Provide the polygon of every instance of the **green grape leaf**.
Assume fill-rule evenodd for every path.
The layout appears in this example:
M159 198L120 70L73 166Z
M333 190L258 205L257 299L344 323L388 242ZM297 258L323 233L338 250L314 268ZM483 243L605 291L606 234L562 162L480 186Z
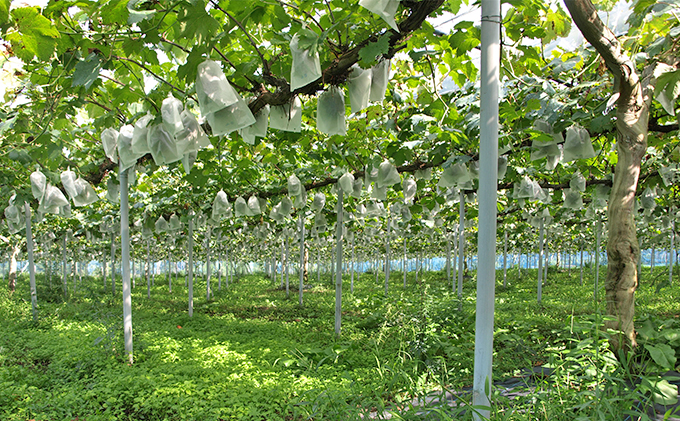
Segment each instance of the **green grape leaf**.
M0 0L0 25L7 23L9 19L9 8L11 0Z
M16 9L11 12L17 28L18 32L14 32L7 35L7 39L9 40L16 55L25 62L29 61L35 56L44 61L48 60L52 55L55 49L59 33L49 20L43 16L39 14L37 9L29 7Z
M111 0L101 8L101 13L102 21L108 25L115 24L124 25L127 23L129 16L128 4L128 0Z
M98 77L102 67L102 63L99 55L93 52L84 60L80 61L76 64L72 82L72 87L83 86L88 89Z
M378 57L385 54L389 51L389 32L379 38L377 42L370 42L364 47L359 51L359 56L360 60L359 63L362 68L367 68L376 63Z
M182 31L179 37L185 37L189 39L195 38L199 45L211 39L213 35L220 29L220 24L211 15L206 12L204 2L201 1L191 6L184 8L178 17L178 21L182 22L184 26Z

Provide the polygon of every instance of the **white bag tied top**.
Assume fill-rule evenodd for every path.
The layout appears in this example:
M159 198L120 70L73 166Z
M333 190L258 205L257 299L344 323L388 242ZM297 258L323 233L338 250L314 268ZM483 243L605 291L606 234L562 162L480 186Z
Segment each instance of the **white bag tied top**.
M348 78L348 86L351 109L351 113L357 113L364 109L368 106L371 88L372 74L372 69L361 69L356 63L351 67L351 71Z
M141 156L151 152L150 148L149 148L147 139L148 133L148 125L151 120L153 120L153 116L148 113L140 118L135 124L133 130L132 140L131 144L133 153L138 154Z
M580 126L575 125L567 128L566 140L564 146L564 161L567 162L573 161L577 159L586 159L595 157L597 155L593 147L588 131Z
M132 141L134 134L134 127L131 125L124 125L120 130L117 141L118 147L118 155L123 168L120 168L124 171L130 168L136 164L137 160L143 156L143 154L135 153L132 148Z
M287 181L288 189L288 195L292 197L300 195L302 186L300 181L298 177L294 174L290 176L289 176Z
M312 82L322 77L319 55L317 51L307 50L302 49L298 47L299 39L297 32L292 38L290 42L290 47L292 59L290 88L291 92Z
M235 199L234 206L235 213L236 217L245 216L249 215L248 214L248 207L246 201L240 196Z
M472 179L471 175L464 163L459 162L454 164L453 164L443 170L438 186L444 188L459 186L465 189L471 183Z
M414 198L417 191L417 185L416 181L412 178L405 178L402 183L402 188L404 199L406 203L412 203L413 198Z
M169 229L171 233L175 234L182 230L182 224L176 214L172 214L174 215L171 215L168 223Z
M118 203L120 196L120 184L111 177L107 181L107 190L106 197L110 202L114 203Z
M61 191L57 188L51 185L47 180L44 174L41 171L37 170L30 175L30 177L32 194L39 202L38 212L47 213L59 214L62 207L68 205L68 201Z
M247 205L251 216L258 215L262 213L259 199L255 196L251 196L248 200Z
M655 189L650 189L652 188L647 187L643 192L640 198L640 203L642 208L646 210L652 210L656 207L656 203L655 199L657 195Z
M113 163L117 163L118 161L117 151L118 131L112 128L107 128L102 131L101 138L105 154Z
M578 171L573 174L572 179L571 179L569 184L571 189L575 191L584 192L585 192L586 188L586 180L584 176Z
M196 152L202 148L210 146L210 141L195 117L191 112L184 110L181 114L182 129L176 134L178 152L186 154L190 152Z
M48 183L47 182L45 193L38 209L38 212L44 213L48 213L57 214L61 213L62 208L68 205L68 201L61 191L57 188Z
M543 194L540 185L536 181L532 180L526 175L519 184L515 183L513 191L513 197L517 199L523 198L531 200L536 200Z
M245 142L254 146L256 137L264 138L267 134L269 114L270 114L270 105L266 105L254 115L255 119L255 123L249 126L242 128L239 132Z
M47 184L46 176L40 171L36 169L30 176L31 186L31 190L34 197L36 199L40 202L42 202L45 192Z
M313 201L311 207L311 209L315 211L319 211L324 208L326 200L326 196L322 193L315 193Z
M176 139L167 131L163 125L154 125L149 128L147 138L149 148L155 162L158 166L172 163L180 160L183 156L183 151L177 151Z
M389 73L391 64L390 60L384 59L372 67L372 76L370 93L369 98L371 102L381 102L384 100L389 80Z
M203 116L210 114L232 105L238 102L240 98L236 92L231 86L227 80L218 62L208 60L198 65L196 81L196 91L200 109Z
M160 216L155 223L155 232L159 234L167 232L169 230L169 226L167 221L165 220L163 216Z
M359 178L358 178L354 180L353 185L353 189L351 193L351 196L355 198L360 199L363 188L363 179Z
M398 32L400 32L397 23L396 25L395 17L399 4L400 0L360 0L359 5L379 16L393 29Z
M339 87L335 86L331 86L328 90L322 93L319 97L317 103L317 129L321 132L330 136L338 134L341 135L346 135L345 108L344 95Z
M254 124L256 120L245 101L241 97L234 89L234 95L239 99L236 103L207 115L207 120L212 130L213 135L226 135L230 133L244 128Z
M292 211L293 205L292 201L288 197L284 196L279 204L279 208L281 212L281 214L285 216L289 216Z
M163 100L161 107L161 112L163 124L167 132L174 136L176 136L183 128L181 117L181 114L184 109L182 102L176 98L170 93L167 98Z
M229 204L228 199L226 193L221 189L217 194L213 202L212 215L212 219L218 221L227 215L229 208Z
M301 129L302 104L299 98L295 97L291 103L286 104L279 106L272 106L269 115L269 126L274 129L291 132L299 133Z
M346 194L350 194L352 193L354 189L353 185L355 180L353 175L351 173L347 172L341 176L338 181L338 184L343 192Z
M583 202L580 191L576 190L570 188L565 191L565 196L563 206L565 208L577 210L583 208Z
M378 171L378 177L376 183L379 188L387 187L401 182L400 176L395 166L388 161L383 161L380 165Z
M21 209L14 204L14 195L10 200L9 206L4 209L4 213L7 223L10 234L14 234L22 230L25 225L25 219L23 209Z
M91 185L80 177L76 177L75 172L68 170L61 173L61 180L65 190L73 202L75 206L86 206L98 200L98 197Z
M500 181L505 177L507 170L508 164L508 160L507 156L499 156L497 169L498 171L497 176L499 181Z

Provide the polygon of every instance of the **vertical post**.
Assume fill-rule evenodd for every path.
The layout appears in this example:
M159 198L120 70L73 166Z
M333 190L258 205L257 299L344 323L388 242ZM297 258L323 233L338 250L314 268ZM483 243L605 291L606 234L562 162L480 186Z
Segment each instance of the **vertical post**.
M504 247L503 268L503 286L507 288L507 247L508 235L506 230L504 233Z
M674 247L675 231L675 220L673 220L671 224L670 243L669 267L669 285L673 284L672 283L673 273L673 269L675 253Z
M286 259L285 246L285 239L284 239L281 244L281 273L280 277L281 283L280 288L283 289L285 284L285 275L284 277Z
M194 247L193 232L193 222L194 214L193 210L189 210L188 231L188 265L187 269L188 287L188 311L189 317L193 317L193 271L194 267L193 256Z
M211 269L210 250L211 252L210 242L212 231L212 227L208 226L206 233L206 300L210 300L211 294L210 281L211 273Z
M594 300L596 301L598 300L599 278L599 264L600 250L601 244L600 246L601 238L601 217L602 216L598 215L598 219L596 222L596 240L595 263L595 271L594 294Z
M285 242L285 283L286 297L288 300L289 296L289 261L290 257L289 250L289 239L286 235Z
M125 351L128 355L129 364L133 364L133 347L132 326L131 303L131 293L129 248L130 244L129 231L129 214L128 191L128 170L123 170L121 161L119 170L120 192L120 207L121 241L122 288L123 300L124 332Z
M351 276L350 291L353 295L354 287L354 280L356 265L355 244L354 237L352 237L352 243L351 258L352 262L351 267L352 265Z
M583 255L584 251L583 246L583 242L581 242L580 249L580 264L579 262L580 269L580 285L583 286Z
M406 236L404 236L403 243L403 280L404 288L406 288L407 284L407 280L406 275L407 269L406 264L407 266L407 243Z
M30 290L33 322L37 322L38 318L37 313L37 295L35 275L34 248L31 225L31 210L29 202L24 202L24 206L26 222L26 230L27 252L29 274Z
M494 321L496 241L498 146L498 101L500 70L500 31L501 18L500 1L482 1L481 38L480 157L478 251L474 373L473 378L473 405L489 408L492 382L493 331ZM490 418L490 409L481 409L473 414L475 419Z
M64 234L62 241L62 246L63 268L63 281L64 295L66 298L68 292L67 283L67 267L66 244L66 234ZM106 275L105 270L106 262L104 257L104 283L106 283Z
M390 240L391 226L390 228L391 222L391 215L388 214L386 230L387 234L386 235L386 242L385 265L385 296L389 295L388 294L388 288L390 273Z
M450 235L444 227L444 236L446 243L446 264L447 282L451 283L453 291L455 287L452 280L451 273L451 240Z
M112 291L112 295L115 296L115 235L112 231L111 236L111 273Z
M228 244L226 244L225 247L225 287L228 288L230 279L229 277L231 276L231 280L233 283L233 268L230 267L230 263L229 250Z
M150 291L151 285L150 274L151 270L150 253L150 239L147 239L147 260L146 269L147 291L147 298L150 298Z
M342 273L343 231L344 222L343 221L343 189L338 189L337 221L336 248L337 257L336 262L337 266L336 271L336 275L335 288L336 292L335 309L335 333L338 337L341 331L342 285Z
M544 219L542 218L540 219L539 234L539 243L538 266L538 270L537 293L537 301L540 305L542 298L542 293L543 273L544 257L543 253L544 233Z
M305 233L304 218L303 216L304 210L300 210L299 218L300 250L300 259L299 282L299 305L302 306L303 304L304 272L304 266L305 244Z
M465 237L464 233L465 225L465 195L462 189L460 190L459 197L459 229L458 238L459 242L458 249L459 256L458 257L458 280L457 295L459 300L462 299L463 278L464 268L464 262L465 258L464 254L465 246Z

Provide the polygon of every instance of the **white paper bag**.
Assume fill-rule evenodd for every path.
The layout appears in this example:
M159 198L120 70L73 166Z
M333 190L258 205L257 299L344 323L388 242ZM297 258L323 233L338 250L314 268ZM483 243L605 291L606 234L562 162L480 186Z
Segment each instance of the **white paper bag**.
M391 62L385 59L379 62L372 67L372 76L370 93L369 98L371 102L381 102L384 100L389 80L389 74Z
M207 120L212 130L213 135L226 135L232 132L254 124L256 120L245 101L235 92L234 92L238 99L236 103L215 112L207 115Z
M305 50L298 47L299 37L297 33L291 38L290 47L292 59L290 88L291 92L312 82L322 77L319 55L317 51Z
M346 135L345 109L344 96L340 88L336 86L331 86L328 90L320 95L317 102L317 130L330 136L337 134L342 135Z
M218 62L208 60L198 65L196 81L196 92L202 116L206 116L210 114L232 105L239 101L240 97L228 82Z
M107 157L114 163L118 163L117 148L118 131L112 128L107 128L102 131L101 138L104 150Z
M400 0L360 0L359 5L379 16L393 29L398 32L400 32L397 23L396 25L395 17L399 4Z
M351 109L351 113L356 113L364 109L368 106L371 89L372 73L372 69L362 69L356 64L352 66L348 79L348 86Z
M301 102L299 98L295 97L291 103L286 104L279 106L272 106L270 110L269 119L269 126L274 129L291 132L301 132L301 119L302 115Z
M184 108L182 102L170 94L169 94L167 98L163 100L161 107L161 112L163 124L167 132L174 136L183 129L181 118L181 114Z

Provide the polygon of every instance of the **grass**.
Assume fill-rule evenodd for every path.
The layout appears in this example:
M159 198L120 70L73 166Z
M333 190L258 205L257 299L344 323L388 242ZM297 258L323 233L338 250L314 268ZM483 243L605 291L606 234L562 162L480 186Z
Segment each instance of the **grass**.
M15 295L0 291L0 418L7 420L254 420L361 419L393 408L398 419L423 419L423 408L408 405L414 397L444 396L447 391L457 394L471 386L474 349L475 281L465 281L461 303L442 272L425 273L416 284L412 273L404 290L400 272L393 272L389 295L385 297L382 275L377 284L373 273L356 278L354 294L350 294L348 278L343 293L342 336L334 336L334 291L328 276L304 294L304 307L298 306L296 285L291 285L291 298L262 275L245 276L219 292L213 278L214 299L205 301L205 282L195 284L194 317L188 317L185 280L174 281L171 294L163 278L157 278L149 300L145 283L138 281L133 293L134 366L127 365L122 348L122 307L119 283L115 298L99 278L86 278L66 301L56 279L51 290L44 278L38 277L39 323L32 323L27 279L20 277ZM536 271L510 271L508 288L496 287L494 378L496 382L518 377L530 367L545 366L553 369L553 376L537 378L520 397L494 391L493 419L637 419L654 400L665 402L660 372L676 367L675 352L680 352L680 301L674 289L642 284L637 295L637 315L644 328L639 353L627 364L621 364L608 349L606 332L601 331L603 303L593 303L590 269L586 269L586 282L580 287L578 271L550 271L541 304L536 303ZM428 414L439 419L470 419L472 411L463 392L458 402L460 407L428 405Z

